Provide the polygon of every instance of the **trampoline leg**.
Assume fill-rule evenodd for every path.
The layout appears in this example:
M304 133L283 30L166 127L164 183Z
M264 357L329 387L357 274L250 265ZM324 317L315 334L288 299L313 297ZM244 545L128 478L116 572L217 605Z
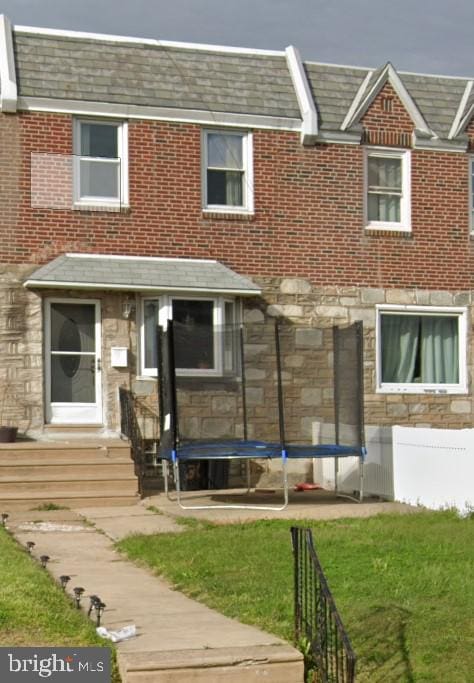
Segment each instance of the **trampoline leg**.
M182 509L185 509L181 503L181 494L180 481L179 466L178 459L176 458L173 464L173 468L175 480L175 488L177 496L177 501L179 505Z
M363 502L364 492L364 457L361 455L359 458L359 479L360 483L359 498L359 502Z
M251 488L251 484L250 467L250 460L247 459L245 462L246 462L246 471L247 489L247 493L249 493Z
M284 500L284 505L279 509L284 510L288 505L289 500L288 479L288 457L285 451L282 455L282 464L283 478Z

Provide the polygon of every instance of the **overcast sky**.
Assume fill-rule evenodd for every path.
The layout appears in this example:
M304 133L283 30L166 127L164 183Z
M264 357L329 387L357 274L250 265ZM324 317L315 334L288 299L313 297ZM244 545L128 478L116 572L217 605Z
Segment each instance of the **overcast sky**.
M474 0L75 0L2 0L1 11L17 24L173 40L274 49L283 49L290 44L296 45L305 60L376 67L390 61L400 70L467 76L474 76L473 28L474 24Z

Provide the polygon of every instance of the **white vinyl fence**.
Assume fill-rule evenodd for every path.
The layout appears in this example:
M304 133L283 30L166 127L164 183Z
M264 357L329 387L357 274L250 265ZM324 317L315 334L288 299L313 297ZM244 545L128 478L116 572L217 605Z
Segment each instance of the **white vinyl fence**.
M474 508L474 429L452 430L425 428L396 427L393 430L393 465L394 499L398 501L422 505L434 509L454 507L462 512L466 512Z
M364 467L364 490L366 496L376 496L389 500L393 499L392 443L391 427L381 427L367 426L365 430L366 434L367 456ZM359 489L359 471L358 458L347 457L339 459L338 484L341 491L351 493ZM314 479L325 488L330 489L334 488L334 458L315 460ZM326 425L321 434L321 443L328 443L334 440L334 435L330 430L326 433Z
M455 506L463 514L474 508L474 429L453 430L426 428L398 427L368 427L366 428L367 448L367 457L364 468L364 488L366 496L378 496L382 498L437 509ZM358 463L356 458L341 458L339 462L339 489L350 493L358 489ZM334 488L334 459L315 460L314 479L328 489ZM326 434L323 428L321 436L323 442L330 441L331 433Z

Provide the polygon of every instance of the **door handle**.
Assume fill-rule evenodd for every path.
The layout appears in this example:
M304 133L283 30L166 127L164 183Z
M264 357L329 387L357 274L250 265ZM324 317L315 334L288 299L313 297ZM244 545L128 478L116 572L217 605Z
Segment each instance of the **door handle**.
M101 372L101 359L99 358L97 358L97 371L100 372Z

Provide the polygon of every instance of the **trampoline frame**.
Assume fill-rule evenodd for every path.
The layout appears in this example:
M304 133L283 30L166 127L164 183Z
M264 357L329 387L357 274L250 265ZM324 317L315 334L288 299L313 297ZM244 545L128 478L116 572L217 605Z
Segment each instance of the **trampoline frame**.
M227 439L219 442L220 449L227 447L227 452L214 455L210 453L192 452L194 447L198 450L212 451L212 442L201 441L181 443L179 438L175 356L173 321L168 319L166 332L170 403L170 414L164 414L164 398L162 381L159 381L160 425L161 429L160 454L166 495L171 500L169 487L170 465L173 473L177 504L184 510L227 509L241 509L271 511L283 511L289 504L288 473L288 459L309 459L334 458L335 495L359 502L363 502L364 490L364 463L366 452L364 437L363 394L363 348L362 321L355 322L357 339L359 401L358 406L359 447L340 446L338 379L339 364L334 354L334 364L335 444L325 444L301 446L286 445L279 323L275 320L275 340L280 444L248 440L243 329L240 325L240 340L243 425L243 439ZM247 485L246 495L250 494L250 460L263 459L275 459L281 457L283 501L281 505L270 505L245 503L187 504L183 503L179 463L183 462L243 459L246 463ZM359 497L338 491L339 457L359 457ZM164 328L157 327L157 367L162 378L165 369L163 361L163 344ZM168 431L172 442L167 446L162 447L162 439ZM333 330L334 350L339 329L334 325ZM262 455L257 452L259 448L266 454ZM169 426L165 428L165 421L169 419Z

